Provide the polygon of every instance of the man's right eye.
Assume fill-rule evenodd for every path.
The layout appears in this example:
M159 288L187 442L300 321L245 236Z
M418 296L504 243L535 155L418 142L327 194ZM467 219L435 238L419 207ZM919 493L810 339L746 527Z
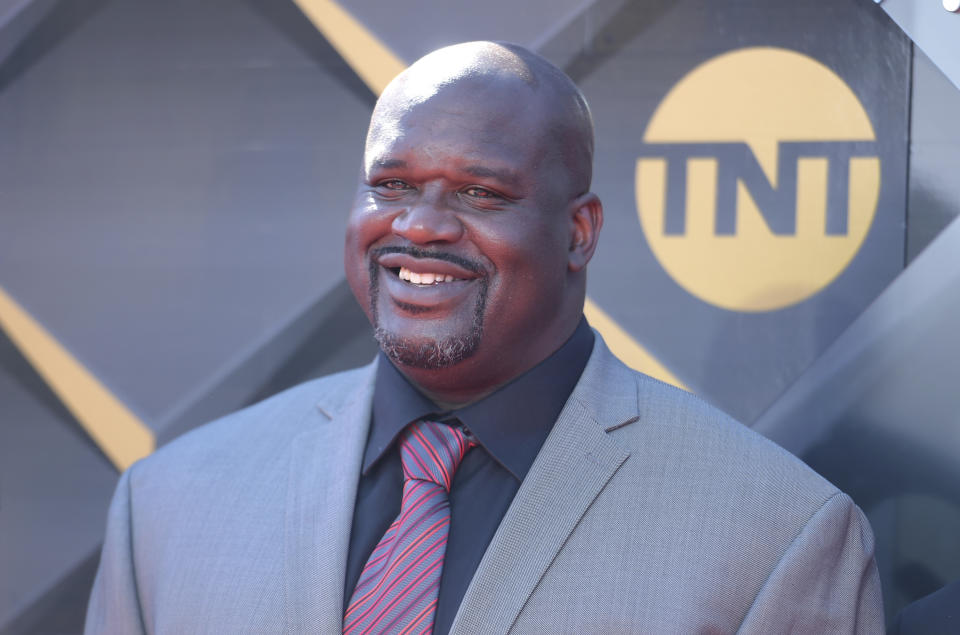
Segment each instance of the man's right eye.
M378 188L394 191L402 191L411 189L411 186L405 182L399 179L387 179L389 180L382 181L377 184Z

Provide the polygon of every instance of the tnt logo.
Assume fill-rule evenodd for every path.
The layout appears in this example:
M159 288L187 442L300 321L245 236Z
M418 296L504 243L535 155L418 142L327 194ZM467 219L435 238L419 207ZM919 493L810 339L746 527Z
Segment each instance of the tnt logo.
M792 51L773 48L748 48L717 56L688 73L665 97L649 122L636 168L636 195L641 224L654 254L676 282L695 296L720 307L740 311L766 311L785 307L807 299L835 279L855 257L872 223L879 195L880 167L874 132L863 106L839 76L814 59Z

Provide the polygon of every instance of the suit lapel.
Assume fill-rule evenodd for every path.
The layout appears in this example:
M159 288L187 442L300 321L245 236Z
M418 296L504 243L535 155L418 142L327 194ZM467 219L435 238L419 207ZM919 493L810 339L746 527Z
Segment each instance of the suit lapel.
M631 375L612 357L598 335L594 351L581 378L528 473L489 546L465 595L450 633L505 633L509 631L530 595L585 512L630 454L606 435L606 430L637 418L636 384Z
M333 633L342 631L344 581L355 496L370 419L374 372L374 366L369 366L359 379L353 374L344 382L334 386L313 406L315 414L311 427L295 439L290 465L285 533L287 633Z

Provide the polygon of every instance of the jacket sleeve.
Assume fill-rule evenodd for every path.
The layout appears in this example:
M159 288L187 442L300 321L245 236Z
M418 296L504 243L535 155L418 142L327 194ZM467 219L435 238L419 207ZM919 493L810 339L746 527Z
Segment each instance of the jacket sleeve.
M768 578L755 599L739 630L740 634L785 633L808 633L829 634L851 633L875 635L884 633L884 618L879 578L874 555L874 540L868 521L860 510L846 494L838 493L825 502L800 531Z
M133 529L131 519L130 469L121 476L109 508L106 534L99 565L88 607L84 631L86 635L113 634L132 635L145 632L138 595L133 549Z

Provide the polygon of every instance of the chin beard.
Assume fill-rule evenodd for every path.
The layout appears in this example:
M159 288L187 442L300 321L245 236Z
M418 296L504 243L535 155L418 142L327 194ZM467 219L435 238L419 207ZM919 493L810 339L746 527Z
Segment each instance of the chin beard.
M482 325L476 323L469 333L459 336L437 339L407 337L389 332L379 327L375 328L375 337L382 351L396 364L414 368L431 370L447 368L460 362L472 355L478 347L482 334Z
M487 296L487 279L481 279L480 287L471 325L467 332L457 335L438 339L426 337L413 337L388 331L380 326L377 308L379 288L375 265L370 266L370 303L375 337L382 351L396 364L419 369L433 370L451 367L473 355L478 347L482 338L484 313Z

